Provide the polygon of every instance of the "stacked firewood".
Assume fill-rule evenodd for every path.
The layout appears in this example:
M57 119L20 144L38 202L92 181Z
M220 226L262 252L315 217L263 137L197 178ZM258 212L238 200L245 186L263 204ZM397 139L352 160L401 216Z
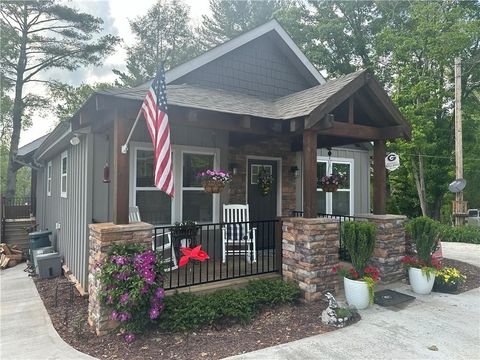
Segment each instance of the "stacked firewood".
M4 243L0 243L0 255L1 253L0 262L0 269L4 269L8 267L12 267L16 265L20 262L21 262L23 258L23 254L21 250L19 249L18 249L17 245L10 246Z

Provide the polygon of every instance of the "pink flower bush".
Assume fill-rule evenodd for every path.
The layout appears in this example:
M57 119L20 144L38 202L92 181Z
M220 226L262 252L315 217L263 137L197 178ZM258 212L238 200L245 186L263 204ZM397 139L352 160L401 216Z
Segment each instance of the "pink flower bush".
M124 338L128 344L135 340L135 333L141 332L148 323L157 319L164 308L163 300L165 293L163 286L163 268L161 256L151 250L147 250L137 245L130 244L114 246L100 266L98 275L103 285L100 297L102 302L112 308L111 319L118 321L127 334Z
M231 176L228 172L221 170L207 170L197 174L197 178L198 177L201 179L202 183L208 181L218 181L224 183L222 184L226 184L231 181Z

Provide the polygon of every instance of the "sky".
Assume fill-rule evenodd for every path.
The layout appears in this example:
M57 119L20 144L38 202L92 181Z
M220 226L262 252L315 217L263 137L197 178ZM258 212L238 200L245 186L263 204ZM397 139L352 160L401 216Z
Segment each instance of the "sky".
M156 2L153 0L109 0L89 1L65 0L66 4L103 19L104 23L104 33L109 33L114 34L123 39L123 43L117 47L116 51L111 56L107 57L101 67L96 67L82 68L71 72L67 71L51 70L43 75L47 78L53 78L77 86L82 83L111 82L115 80L115 76L112 72L112 69L125 70L124 64L126 56L125 46L131 45L135 40L130 30L129 24L129 20L144 14ZM20 139L20 147L46 134L52 130L55 125L57 120L51 115L47 114L38 114L34 117L32 126L27 131L22 131ZM184 0L182 1L190 7L190 16L192 20L192 26L200 25L202 14L209 14L208 0ZM40 86L29 89L34 92L40 92L44 91Z

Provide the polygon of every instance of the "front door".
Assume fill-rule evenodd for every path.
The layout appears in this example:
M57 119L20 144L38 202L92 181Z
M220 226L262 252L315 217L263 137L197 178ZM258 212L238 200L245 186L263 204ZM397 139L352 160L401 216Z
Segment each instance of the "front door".
M274 220L277 215L277 192L278 186L277 161L258 159L249 159L247 175L248 201L251 221ZM273 237L274 226L272 222L268 223L260 223L253 226L257 226L257 248L261 249L266 248L270 248L274 246L274 235Z

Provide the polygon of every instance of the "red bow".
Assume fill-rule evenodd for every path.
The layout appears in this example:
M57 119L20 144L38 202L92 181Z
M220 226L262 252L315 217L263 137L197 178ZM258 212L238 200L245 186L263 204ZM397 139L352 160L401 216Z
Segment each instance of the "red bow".
M199 245L192 249L188 247L184 247L180 248L180 251L185 255L181 257L179 263L179 267L181 267L185 265L189 262L190 259L195 260L202 262L210 258L209 257L208 255L205 251L201 250L201 245Z

